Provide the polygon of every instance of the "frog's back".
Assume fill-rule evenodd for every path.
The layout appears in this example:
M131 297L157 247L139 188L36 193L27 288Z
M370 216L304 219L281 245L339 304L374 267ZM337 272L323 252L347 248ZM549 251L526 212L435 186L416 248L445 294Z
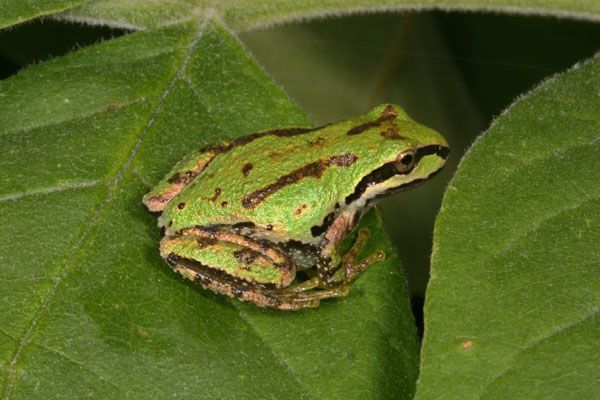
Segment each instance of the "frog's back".
M381 107L375 117L370 113L363 117L311 130L305 129L278 130L243 137L221 146L225 150L216 155L204 170L168 204L163 214L164 224L174 230L195 225L207 226L243 224L263 233L308 242L321 235L334 214L347 205L347 200L366 173L374 170L396 154L399 148L406 145L403 140L410 142L410 136L399 136L401 130L394 121L398 114L397 108Z

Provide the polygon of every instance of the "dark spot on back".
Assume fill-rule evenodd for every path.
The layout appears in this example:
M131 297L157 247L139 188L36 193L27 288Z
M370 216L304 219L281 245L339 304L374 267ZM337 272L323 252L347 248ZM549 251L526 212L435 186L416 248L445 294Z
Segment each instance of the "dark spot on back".
M380 116L380 118L387 119L394 119L398 117L398 114L396 110L390 105L388 105L382 112Z
M226 208L228 205L228 201L224 201L221 203L221 207Z
M321 159L305 165L289 173L278 178L275 182L254 191L242 199L242 206L247 209L253 209L262 203L267 197L285 187L298 182L307 177L311 177L319 179L330 166L347 167L353 164L359 158L355 155L351 153L333 156L326 159Z
M383 138L387 139L396 140L400 140L405 139L404 137L400 135L400 131L402 131L397 126L393 126L381 132L380 134Z
M236 258L239 263L252 264L259 256L260 258L260 254L252 250L246 248L244 249L238 250L233 252L234 257Z
M347 135L355 135L360 134L372 128L378 127L383 123L387 121L395 119L398 115L396 111L392 106L386 107L377 120L368 122L365 123L352 128L347 132Z
M297 215L301 215L308 207L309 206L305 203L301 205L295 210L295 212Z
M324 144L325 140L323 137L317 137L315 140L311 141L308 142L308 145L312 147L320 147Z
M177 207L179 210L183 210L186 206L187 204L184 202L182 202L178 204Z
M179 172L175 173L172 177L167 180L167 183L172 184L187 184L195 175L196 174L192 171L187 171L183 172Z
M200 151L209 151L215 154L226 153L237 147L245 145L265 136L270 136L285 137L299 135L313 131L320 128L286 128L282 129L277 129L269 131L251 134L249 135L238 137L229 141L205 147Z
M247 177L253 168L253 165L250 163L246 163L242 168L242 172L245 178L246 177Z

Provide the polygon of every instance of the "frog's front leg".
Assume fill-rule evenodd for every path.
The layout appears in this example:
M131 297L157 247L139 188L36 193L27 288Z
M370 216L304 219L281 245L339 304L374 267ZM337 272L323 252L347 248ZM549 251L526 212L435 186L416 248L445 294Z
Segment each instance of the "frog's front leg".
M357 276L371 265L379 261L383 261L386 256L385 251L379 250L357 262L357 258L370 235L370 231L366 228L360 228L357 233L357 237L353 245L349 251L342 256L340 255L335 242L329 242L322 253L329 256L323 258L317 265L317 273L321 282L320 287L329 288L344 287Z
M283 309L297 309L317 306L321 297L304 291L309 289L310 284L303 288L288 288L295 278L295 266L284 254L277 250L243 236L228 231L216 230L195 227L181 230L175 234L164 238L161 242L161 255L173 269L189 279L215 292L239 299L259 306Z

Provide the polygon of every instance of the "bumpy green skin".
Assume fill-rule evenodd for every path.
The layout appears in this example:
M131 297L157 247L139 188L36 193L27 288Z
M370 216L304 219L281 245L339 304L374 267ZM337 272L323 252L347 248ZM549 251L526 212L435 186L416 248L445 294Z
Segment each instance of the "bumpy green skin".
M176 165L154 189L143 198L150 211L163 211L159 223L165 227L166 237L162 244L161 253L176 270L215 291L263 306L291 309L319 304L313 293L272 295L274 288L285 288L293 279L296 267L303 268L316 264L320 279L319 288L329 288L346 284L337 245L356 223L375 198L406 189L429 178L443 166L448 152L447 141L436 132L411 120L400 107L388 103L377 107L364 116L312 130L300 129L283 129L251 135L210 146L190 155ZM396 171L397 158L411 151L416 164L408 171ZM196 248L199 234L202 238L201 249ZM249 246L254 249L241 256Z

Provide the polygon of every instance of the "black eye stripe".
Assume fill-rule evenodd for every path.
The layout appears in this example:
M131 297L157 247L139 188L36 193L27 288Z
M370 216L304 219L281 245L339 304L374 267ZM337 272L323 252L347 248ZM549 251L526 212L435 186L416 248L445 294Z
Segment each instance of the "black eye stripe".
M378 168L362 178L355 188L354 192L346 197L345 202L347 205L360 198L367 189L369 187L382 182L397 174L402 174L404 175L412 171L414 168L401 172L397 170L393 162L389 162ZM435 154L444 159L448 158L449 152L449 148L441 145L430 145L417 149L414 160L414 165L415 167L424 156Z

